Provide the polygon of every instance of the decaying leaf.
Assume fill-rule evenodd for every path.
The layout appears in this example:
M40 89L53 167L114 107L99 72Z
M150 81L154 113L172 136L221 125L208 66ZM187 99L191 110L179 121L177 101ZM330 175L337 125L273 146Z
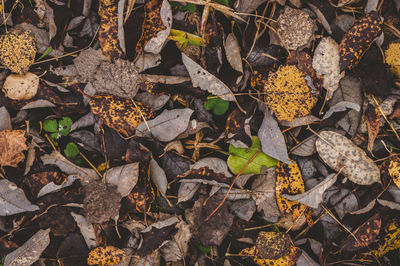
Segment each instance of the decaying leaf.
M28 100L34 97L38 91L39 81L39 77L32 73L28 72L24 75L16 74L12 74L7 77L4 83L3 87L3 91L8 98L15 100Z
M277 203L280 210L283 215L290 214L294 222L302 214L306 211L307 207L301 203L287 199L282 196L284 194L289 194L293 195L305 193L305 188L304 183L301 172L296 162L289 165L279 161L276 169L276 179L275 188Z
M353 252L357 250L368 246L375 241L375 238L379 235L382 223L380 214L378 213L371 217L363 224L356 229L341 245L344 250L348 252Z
M20 247L6 256L4 260L4 266L11 266L30 265L37 261L40 257L42 253L50 243L50 236L49 238L50 228L45 230L40 230L36 233L27 241Z
M381 34L383 23L379 15L376 11L372 11L364 16L360 20L356 21L350 30L346 34L343 38L340 44L339 50L340 60L340 71L353 68L357 64L372 42Z
M136 130L136 135L141 136L152 136L156 138L161 141L167 142L173 140L187 129L189 124L190 118L193 112L190 108L183 109L165 110L155 118L139 125ZM149 133L148 127L151 129Z
M400 43L390 43L388 47L385 52L385 62L390 66L390 70L400 79Z
M267 93L266 99L266 103L276 115L279 120L293 121L297 117L302 117L308 115L316 102L317 99L313 96L304 78L304 74L294 65L290 65L286 66L281 66L276 72L269 75L268 80L264 85L264 89Z
M123 134L126 136L132 135L138 125L143 122L143 117L146 119L151 119L153 116L153 112L151 108L139 102L133 102L132 100L110 95L96 95L91 99L90 103L91 109L94 115L100 118L106 125Z
M91 251L90 252L87 260L87 264L90 265L112 265L117 264L125 260L126 258L126 253L122 250L113 246L106 246L104 247L100 247L96 248Z
M242 172L242 174L249 174L251 173L260 174L262 167L264 166L268 168L275 166L277 162L275 159L270 157L261 151L261 143L258 138L253 136L252 139L252 144L250 148L237 148L231 144L229 147L229 156L227 162L228 166L232 173L237 174L248 164L247 166ZM258 152L259 152L252 161L248 165L249 160Z
M5 66L15 73L22 74L26 72L34 61L37 48L36 50L35 39L31 35L29 31L15 30L17 31L11 31L4 35L0 36L0 62Z
M299 9L293 9L287 6L286 6L284 11L277 20L278 24L278 32L280 35L284 45L290 50L295 50L304 48L310 44L314 37L314 31L317 29L315 24L308 13L303 11Z
M328 166L337 171L341 171L341 173L351 181L360 185L369 185L376 182L380 183L380 171L374 162L367 156L363 150L358 147L351 141L345 137L333 131L324 131L319 133L319 137L316 143L316 148L320 157Z
M392 158L390 162L388 171L390 176L393 180L397 187L400 189L400 160L396 157L394 158Z
M103 54L107 56L109 59L114 60L121 58L125 55L124 54L121 48L121 44L119 43L118 26L118 1L114 0L101 0L100 3L99 14L101 21L100 20L99 37L99 41Z
M261 142L262 146L262 151L266 154L274 158L287 164L291 164L288 154L285 140L277 122L273 117L269 110L265 111L264 119L258 132L258 136Z
M25 136L25 131L21 130L4 130L0 132L0 167L9 166L13 167L17 167L20 162L26 157L22 152L28 149L28 147L25 142L26 140Z
M258 265L295 265L298 258L301 254L301 250L293 245L291 242L290 236L285 233L269 232L260 232L255 245L250 248L244 249L238 254L245 256L251 256Z
M323 201L323 193L336 182L337 178L337 174L332 174L328 176L322 182L318 184L310 190L309 190L302 194L291 195L283 194L282 197L292 201L296 201L308 206L312 208L318 208L320 203Z
M319 75L323 75L323 87L327 90L326 101L332 98L333 94L339 86L339 82L344 76L344 72L340 73L339 60L340 60L339 53L339 45L330 37L324 37L320 42L314 52L313 62L312 65Z
M182 52L182 61L190 75L192 81L193 87L199 87L203 90L207 91L214 95L219 96L221 99L229 101L236 101L235 97L227 85L226 85L212 74L205 70L198 64L189 57Z
M383 236L384 236L379 242L379 248L374 250L371 250L370 253L376 257L381 257L390 251L397 249L400 247L400 222L398 219L394 219L389 223L387 225L383 230Z
M372 153L373 148L374 146L374 142L380 130L381 122L381 114L377 107L372 106L374 105L369 104L367 107L366 111L366 115L368 128L368 150Z
M240 148L245 148L250 147L251 143L251 139L250 122L252 116L248 117L238 109L235 109L228 117L227 119L225 131L226 138L226 142Z
M6 179L0 179L0 216L7 216L17 214L17 213L28 212L39 210L39 207L30 203L26 197L23 190L10 181Z
M152 0L150 1L146 1L145 6L145 18L142 29L142 34L141 38L138 43L136 49L139 53L143 48L143 51L148 53L159 54L165 43L169 35L171 29L172 23L172 12L170 4L167 0Z

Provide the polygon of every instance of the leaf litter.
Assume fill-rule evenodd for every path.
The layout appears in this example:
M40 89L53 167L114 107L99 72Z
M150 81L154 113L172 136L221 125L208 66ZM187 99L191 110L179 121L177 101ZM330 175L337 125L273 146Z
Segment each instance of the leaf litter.
M189 265L318 265L347 263L396 264L399 242L400 181L398 151L400 68L399 1L259 1L255 0L235 1L148 0L143 2L115 0L38 1L20 0L17 5L8 0L1 7L5 17L0 36L0 125L0 255L5 265L51 264L55 261L64 265L159 265L167 263Z

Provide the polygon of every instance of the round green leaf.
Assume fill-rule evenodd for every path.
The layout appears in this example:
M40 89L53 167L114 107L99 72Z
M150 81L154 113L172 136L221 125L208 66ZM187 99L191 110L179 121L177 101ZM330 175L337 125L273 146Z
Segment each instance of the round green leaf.
M71 142L67 144L65 150L64 148L64 153L67 157L72 159L76 157L79 153L79 150L76 144L72 142Z
M213 109L213 113L216 115L221 115L225 114L229 107L229 102L218 98L221 101L218 101L216 105L215 105Z
M47 132L54 133L52 132L57 132L58 130L57 124L57 120L55 119L48 119L50 120L45 120L43 124L43 130Z
M59 121L59 133L63 136L67 136L69 134L72 124L72 119L68 117L63 117L62 120Z

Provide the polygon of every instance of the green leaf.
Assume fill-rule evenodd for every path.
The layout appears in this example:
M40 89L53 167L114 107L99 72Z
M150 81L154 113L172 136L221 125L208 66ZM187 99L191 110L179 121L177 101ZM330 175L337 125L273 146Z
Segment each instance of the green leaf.
M204 101L204 105L205 109L209 111L213 109L217 103L219 98L212 98L208 99L205 103Z
M257 136L252 136L252 144L250 148L238 148L232 145L229 146L229 152L230 156L228 158L227 163L229 168L234 174L238 174L241 170L248 162L254 155L257 152L261 150L261 143ZM256 174L260 174L263 166L270 168L277 165L277 160L269 156L262 152L260 152L253 160L252 162L248 164L246 168L243 170L242 174L248 174L252 173Z
M211 247L207 247L203 246L200 242L196 241L198 242L195 242L195 244L200 251L205 254L210 253L211 251Z
M182 3L174 2L170 2L171 6L173 7L177 7L179 11L190 11L188 12L192 13L196 12L197 8L195 4L190 3L186 3L186 5L180 4Z
M213 113L217 115L221 115L225 114L229 107L229 101L225 101L225 100L218 98L219 100L216 105L215 105L213 109Z
M230 6L230 1L228 0L215 0L215 2L219 3L226 6Z
M43 54L36 60L34 61L37 62L44 58L45 57L52 51L52 47L50 45Z
M68 158L72 159L78 156L79 154L79 149L75 143L71 142L69 142L66 146L65 150L64 148L64 153Z
M72 121L71 118L67 117L63 117L62 120L59 121L59 129L58 127L59 133L63 136L67 136L70 131L72 125Z
M56 119L48 119L50 120L45 120L43 124L43 130L47 132L58 132L57 121Z

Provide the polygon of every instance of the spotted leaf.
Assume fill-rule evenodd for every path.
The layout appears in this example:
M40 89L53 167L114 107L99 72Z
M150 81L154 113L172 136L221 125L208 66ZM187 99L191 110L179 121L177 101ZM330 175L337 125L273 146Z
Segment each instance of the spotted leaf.
M371 153L374 145L374 142L380 130L381 122L381 116L379 110L375 107L370 104L367 107L366 111L366 115L368 128L368 149Z
M342 40L340 44L339 50L340 60L340 70L350 69L357 65L359 61L374 40L381 34L382 30L383 23L379 15L376 11L372 11L363 17L355 23L345 35Z
M393 180L397 187L400 189L400 162L399 158L395 157L396 158L391 159L389 166L389 167L388 171L390 176Z
M383 237L379 242L379 248L374 250L371 250L370 254L374 255L376 257L381 257L390 251L400 248L400 220L396 219L392 221L383 229Z
M301 172L296 162L289 165L278 161L278 164L276 170L276 183L275 190L277 202L280 211L283 215L290 214L293 221L295 220L307 210L307 206L296 201L289 200L283 197L282 198L282 194L291 194L289 195L301 194L305 192L305 187Z
M135 129L139 124L143 122L143 116L145 119L149 119L153 118L153 111L150 107L139 102L133 102L132 100L123 98L117 96L109 95L95 95L90 102L90 106L93 113L96 116L104 123L109 127L127 136L132 135Z
M91 251L90 252L87 260L87 264L90 265L114 265L123 261L126 259L126 255L124 251L113 246L108 246L104 247L100 247L96 248Z

